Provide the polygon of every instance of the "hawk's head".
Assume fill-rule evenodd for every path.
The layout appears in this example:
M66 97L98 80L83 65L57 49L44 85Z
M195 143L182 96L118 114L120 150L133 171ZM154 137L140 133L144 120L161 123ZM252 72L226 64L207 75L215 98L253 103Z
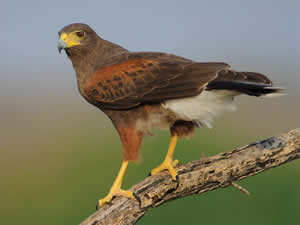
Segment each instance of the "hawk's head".
M93 48L95 43L99 37L92 28L85 24L78 23L74 23L66 26L60 30L58 34L59 36L58 45L58 49L60 53L63 48L65 50L68 55L73 52L75 51L79 51L81 52L85 50L85 49L89 49Z

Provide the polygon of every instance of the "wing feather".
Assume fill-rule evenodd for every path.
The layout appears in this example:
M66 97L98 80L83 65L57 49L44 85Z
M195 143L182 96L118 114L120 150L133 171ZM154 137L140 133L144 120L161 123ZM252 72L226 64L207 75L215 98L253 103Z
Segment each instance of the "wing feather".
M230 68L230 66L224 63L198 63L179 57L173 55L158 53L134 53L126 56L123 61L118 59L116 64L112 63L100 67L86 82L84 88L85 97L93 104L106 109L128 109L144 103L156 103L167 100L195 96L201 92L208 83L216 78L219 71Z

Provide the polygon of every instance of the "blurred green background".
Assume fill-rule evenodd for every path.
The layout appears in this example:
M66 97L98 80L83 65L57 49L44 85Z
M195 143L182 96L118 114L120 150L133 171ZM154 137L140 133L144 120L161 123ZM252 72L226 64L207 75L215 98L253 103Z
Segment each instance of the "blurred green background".
M94 211L97 200L106 195L120 167L122 160L121 145L117 133L103 113L87 103L79 96L76 85L75 75L66 56L58 54L56 49L57 33L64 25L74 22L84 22L89 24L103 37L134 51L148 50L170 52L200 61L224 61L233 65L235 69L267 73L277 86L287 87L288 96L271 99L258 99L245 96L237 98L238 112L225 114L216 121L213 129L198 129L194 138L180 141L175 156L183 163L201 158L203 154L210 156L300 126L299 56L299 1L170 1L75 1L63 2L55 0L47 2L29 0L24 2L16 1L3 1L0 11L1 30L0 41L0 114L1 133L0 150L0 223L7 225L27 224L34 225L76 225ZM296 224L300 219L299 211L300 193L300 162L295 161L239 182L252 193L249 198L231 187L173 201L150 211L138 224L226 224L230 225L249 224L273 225ZM155 137L145 138L142 148L142 160L139 164L131 163L125 177L123 187L128 188L145 178L150 170L161 162L166 152L170 136L168 131L155 131Z

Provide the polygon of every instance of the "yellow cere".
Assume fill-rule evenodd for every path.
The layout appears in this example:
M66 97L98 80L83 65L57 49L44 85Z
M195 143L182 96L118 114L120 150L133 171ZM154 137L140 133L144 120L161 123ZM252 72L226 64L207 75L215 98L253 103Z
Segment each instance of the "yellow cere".
M78 37L76 34L77 31L67 34L68 33L62 33L60 36L60 37L67 45L67 47L71 47L73 46L80 45L80 40L83 38Z

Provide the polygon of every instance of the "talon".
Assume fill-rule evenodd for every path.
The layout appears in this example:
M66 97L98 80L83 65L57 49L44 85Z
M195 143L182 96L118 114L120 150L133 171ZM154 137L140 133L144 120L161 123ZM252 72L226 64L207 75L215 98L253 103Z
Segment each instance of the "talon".
M173 136L172 136L168 151L165 159L162 164L155 168L151 171L151 175L154 175L162 171L167 169L172 177L173 180L176 181L178 180L177 173L177 171L173 168L176 167L179 162L178 160L173 160L173 155L177 141L177 136L175 135Z
M139 201L136 197L135 197L133 192L126 190L118 189L116 190L111 190L111 192L104 198L99 200L97 204L96 209L102 206L107 203L108 203L116 196L122 196L127 198L132 199Z
M166 159L162 164L155 168L151 171L151 175L154 175L164 170L168 170L170 174L172 177L172 179L176 181L177 172L174 168L173 165L177 163L178 163L178 159L176 163L175 161L177 160L173 161L169 160L171 159Z
M124 190L121 189L120 192L115 196L121 196L131 199L135 199L134 195L132 191Z
M108 195L104 198L99 200L97 206L98 204L98 208L101 207L106 203L110 202L111 201L113 196L109 195Z
M122 165L118 175L113 184L107 196L102 199L99 200L96 206L97 211L99 208L100 207L107 203L108 203L116 196L122 196L131 199L139 200L134 196L134 193L130 191L126 190L122 190L121 187L122 182L124 174L128 164L128 161L124 161Z

